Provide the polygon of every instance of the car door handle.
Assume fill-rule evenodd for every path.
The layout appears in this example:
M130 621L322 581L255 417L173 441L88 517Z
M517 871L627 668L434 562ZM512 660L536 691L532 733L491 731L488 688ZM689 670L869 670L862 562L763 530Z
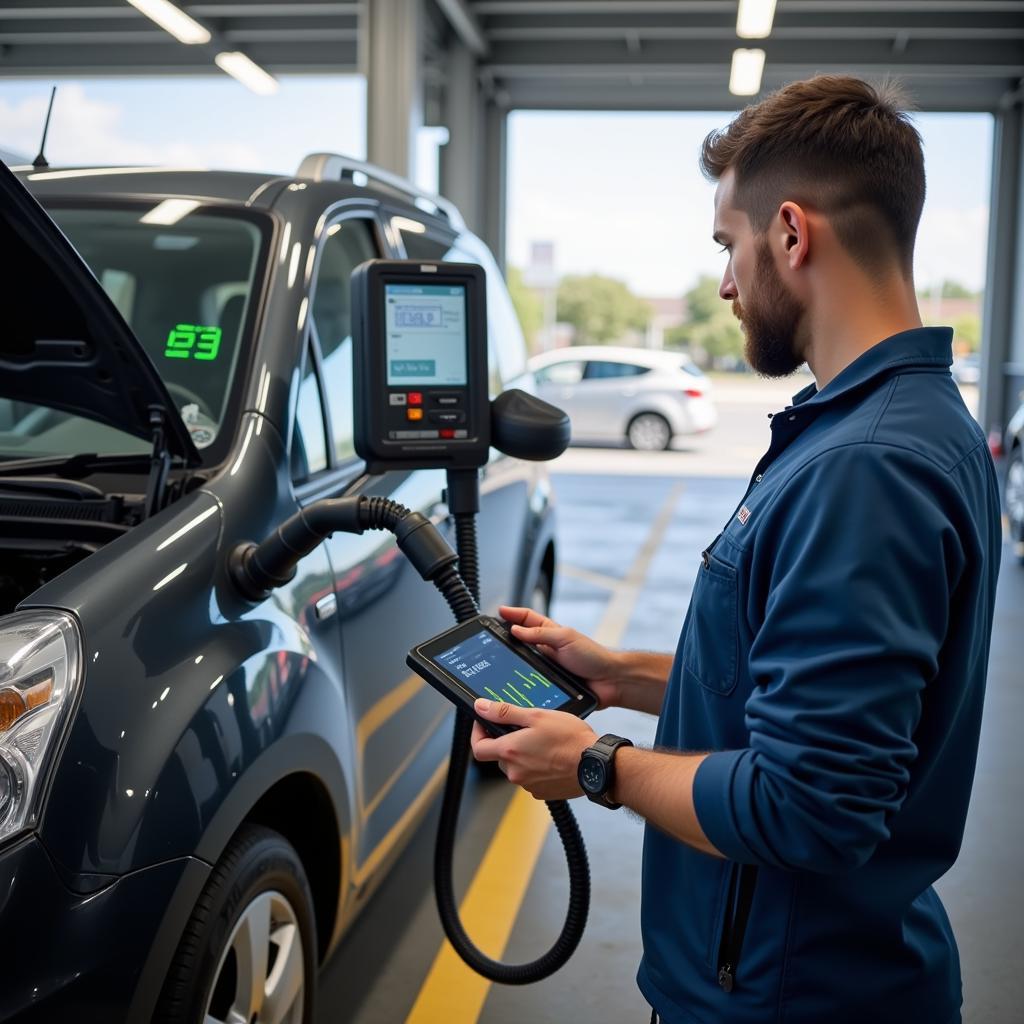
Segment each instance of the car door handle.
M331 617L337 612L337 598L335 593L330 593L318 599L314 605L314 610L316 618L321 621Z

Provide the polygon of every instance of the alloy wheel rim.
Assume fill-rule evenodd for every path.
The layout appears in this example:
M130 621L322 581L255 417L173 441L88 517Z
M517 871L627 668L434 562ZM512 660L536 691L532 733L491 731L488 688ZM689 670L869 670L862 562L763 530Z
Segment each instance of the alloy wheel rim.
M631 424L629 432L630 440L634 447L643 450L661 450L665 448L669 438L669 433L667 425L660 417L649 415L644 415L639 417Z
M301 932L295 912L289 901L278 891L260 893L246 906L235 925L221 955L203 1017L204 1024L301 1024L304 1006L305 959Z
M1020 528L1024 523L1024 458L1015 458L1008 467L1005 494L1007 512L1009 517L1016 527Z

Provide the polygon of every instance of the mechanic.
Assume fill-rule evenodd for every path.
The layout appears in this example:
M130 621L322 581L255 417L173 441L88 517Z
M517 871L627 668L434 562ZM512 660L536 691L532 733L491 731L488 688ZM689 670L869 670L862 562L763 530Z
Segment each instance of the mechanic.
M588 681L602 703L661 715L654 751L603 738L575 716L479 700L479 717L523 728L495 739L476 726L474 756L498 762L510 780L542 799L578 797L581 755L607 767L597 802L628 807L646 820L641 917L644 953L637 980L657 1019L673 1024L960 1022L961 980L956 942L932 883L954 864L961 842L976 759L1001 540L996 478L987 446L950 376L952 330L921 326L912 275L913 245L926 189L920 140L892 86L875 88L853 77L822 76L790 85L746 110L703 142L702 169L716 184L714 237L729 255L720 291L743 325L747 361L763 377L783 377L807 362L816 379L770 420L772 440L739 507L703 555L675 658L608 649L526 608L502 608L515 633Z

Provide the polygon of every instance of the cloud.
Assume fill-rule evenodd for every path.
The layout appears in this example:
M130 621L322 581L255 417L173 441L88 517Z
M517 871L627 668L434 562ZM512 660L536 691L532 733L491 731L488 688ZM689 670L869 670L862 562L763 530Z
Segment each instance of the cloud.
M124 109L117 103L91 98L80 83L72 82L58 88L48 138L46 157L53 166L100 165L160 165L210 167L229 169L249 169L260 166L259 152L249 144L228 140L190 142L174 141L161 145L133 138L125 125ZM39 95L12 102L0 98L0 142L7 148L26 153L36 153L41 139L49 95L45 89Z

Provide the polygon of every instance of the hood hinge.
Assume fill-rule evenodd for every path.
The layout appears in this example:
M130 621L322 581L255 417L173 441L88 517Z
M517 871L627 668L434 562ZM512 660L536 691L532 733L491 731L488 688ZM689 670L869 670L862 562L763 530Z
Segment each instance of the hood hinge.
M171 460L167 447L165 429L165 411L161 405L150 405L149 409L153 448L151 457L145 504L145 518L152 516L162 507Z

